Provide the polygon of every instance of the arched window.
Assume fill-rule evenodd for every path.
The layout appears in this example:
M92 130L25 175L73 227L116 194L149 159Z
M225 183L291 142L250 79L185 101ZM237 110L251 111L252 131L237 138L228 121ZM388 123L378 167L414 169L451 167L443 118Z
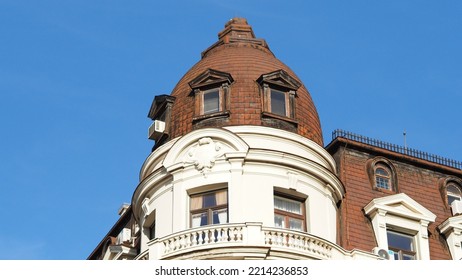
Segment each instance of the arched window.
M376 164L374 169L375 185L376 188L388 190L393 190L392 175L392 173L389 167L384 164Z
M448 204L450 205L456 200L461 201L462 199L462 193L461 189L459 185L455 183L449 183L446 188L447 200Z

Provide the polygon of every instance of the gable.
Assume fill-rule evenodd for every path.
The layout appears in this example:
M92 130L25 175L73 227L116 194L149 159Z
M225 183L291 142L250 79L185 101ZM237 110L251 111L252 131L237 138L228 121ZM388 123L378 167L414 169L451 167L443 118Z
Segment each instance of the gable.
M203 72L195 78L189 82L189 85L193 90L213 85L220 85L224 83L230 84L234 81L231 75L228 73L223 72L211 69L207 69L207 70Z
M373 199L364 209L366 215L374 215L378 212L385 212L391 215L402 217L414 220L423 220L429 222L434 222L437 216L431 212L423 206L414 200L404 193L401 193L380 198Z
M286 88L296 91L301 85L301 83L291 76L285 71L283 70L279 70L260 76L257 80L258 83L263 84L261 83L266 83Z

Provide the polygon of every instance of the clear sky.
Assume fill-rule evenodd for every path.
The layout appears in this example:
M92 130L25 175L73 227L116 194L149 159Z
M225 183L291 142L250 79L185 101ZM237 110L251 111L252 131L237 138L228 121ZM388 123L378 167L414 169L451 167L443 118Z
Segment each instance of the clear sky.
M147 114L155 94L168 94L186 71L200 59L200 53L217 40L217 34L231 17L246 17L257 37L265 39L276 56L294 70L311 93L321 119L325 144L331 142L331 131L339 128L399 145L403 144L403 130L407 131L407 143L409 147L461 161L462 122L461 117L462 85L462 1L389 0L385 1L356 0L344 1L253 1L249 0L229 1L143 1L81 0L77 1L45 0L40 1L0 0L0 202L3 209L0 213L0 259L85 259L118 219L117 211L123 202L129 202L138 182L139 170L154 143L146 138L150 123Z

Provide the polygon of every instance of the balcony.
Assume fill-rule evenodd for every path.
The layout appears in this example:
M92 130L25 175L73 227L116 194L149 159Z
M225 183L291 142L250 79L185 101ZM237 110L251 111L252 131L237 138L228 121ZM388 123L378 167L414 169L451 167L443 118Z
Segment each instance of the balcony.
M149 259L255 259L319 259L323 260L334 259L348 259L358 256L358 252L347 252L337 245L323 239L307 233L271 227L263 227L261 223L244 223L240 224L232 224L214 225L190 229L167 236L163 238L151 240L148 244ZM368 259L377 257L361 251L359 255Z

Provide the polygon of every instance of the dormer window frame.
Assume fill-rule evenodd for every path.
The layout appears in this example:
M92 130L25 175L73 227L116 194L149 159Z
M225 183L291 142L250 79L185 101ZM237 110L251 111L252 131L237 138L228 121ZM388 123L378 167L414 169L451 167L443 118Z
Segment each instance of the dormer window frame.
M438 183L442 199L446 208L450 210L452 202L456 200L462 201L462 179L452 176L447 176L449 177L444 177L439 180Z
M190 95L195 97L195 106L193 122L196 122L205 119L216 117L229 117L229 105L230 87L234 80L229 73L211 69L208 69L189 82L189 85L192 90ZM218 102L216 110L213 110L208 112L206 106L206 100L207 94L210 94L218 92Z
M171 121L172 107L175 101L176 97L169 95L164 94L155 96L148 114L148 118L150 118L153 122L152 127L156 125L156 122L163 122L163 128L162 132L150 129L149 128L148 138L156 142L155 147L159 146L163 141L167 140L170 132L170 125Z
M446 186L446 192L447 202L449 206L456 200L458 201L462 201L462 189L460 185L456 182L454 181L450 181Z
M366 166L371 185L373 190L382 192L390 194L399 193L398 186L398 181L395 168L391 161L383 157L378 157L371 159L367 162Z
M261 75L257 80L257 82L260 86L262 90L262 117L266 117L280 119L296 124L296 103L297 91L302 84L292 77L284 70L278 70L273 72ZM285 110L281 110L281 106L277 106L273 103L276 101L280 102L281 100L280 96L281 92L284 96L283 101L285 101L282 108Z

